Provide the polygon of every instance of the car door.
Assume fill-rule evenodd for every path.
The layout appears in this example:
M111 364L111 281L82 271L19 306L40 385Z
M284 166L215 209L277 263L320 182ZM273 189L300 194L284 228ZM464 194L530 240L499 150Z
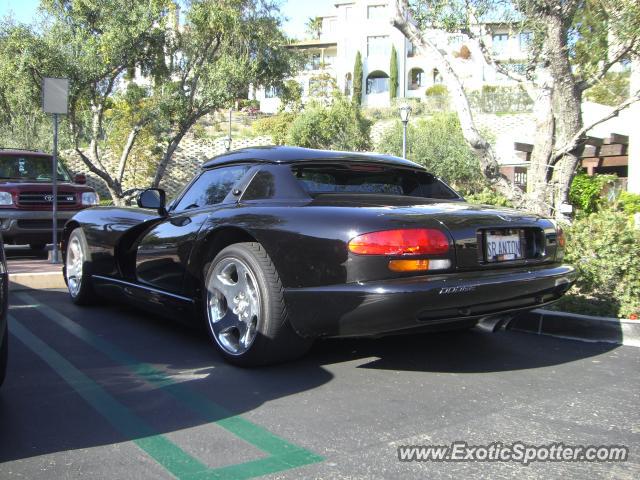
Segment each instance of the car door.
M249 169L251 165L233 165L206 170L194 181L171 208L167 217L144 234L138 245L136 255L136 275L139 283L177 294L184 293L183 284L186 266L195 240L202 225L210 215L215 215L216 207L220 208L225 204L225 200L233 188Z

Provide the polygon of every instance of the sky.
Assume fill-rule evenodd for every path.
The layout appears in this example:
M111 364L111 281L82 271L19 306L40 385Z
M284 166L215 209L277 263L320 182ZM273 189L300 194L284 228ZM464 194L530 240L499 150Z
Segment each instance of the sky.
M313 17L326 14L331 10L334 0L280 0L281 10L284 17L288 19L284 25L284 29L289 36L302 39L305 35L305 24L309 17ZM17 20L23 23L30 23L35 19L36 11L39 4L39 0L0 0L0 18L11 15Z

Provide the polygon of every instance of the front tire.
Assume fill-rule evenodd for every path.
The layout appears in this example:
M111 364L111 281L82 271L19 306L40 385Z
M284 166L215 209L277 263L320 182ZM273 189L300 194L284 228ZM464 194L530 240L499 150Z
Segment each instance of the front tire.
M296 334L288 321L282 286L276 269L262 246L257 243L238 243L225 248L216 256L206 270L204 285L204 305L208 331L215 345L228 362L245 367L271 364L293 359L304 354L312 344L313 339L305 339Z
M91 282L91 273L92 265L90 253L84 232L80 226L72 231L67 244L65 260L65 279L71 299L76 305L90 305L96 303L97 297L93 290Z

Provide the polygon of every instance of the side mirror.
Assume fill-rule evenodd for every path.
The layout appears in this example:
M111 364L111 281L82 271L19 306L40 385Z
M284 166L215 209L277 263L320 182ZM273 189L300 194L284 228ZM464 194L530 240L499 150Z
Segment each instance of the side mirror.
M152 188L141 191L137 198L137 203L140 208L153 209L158 211L159 215L163 216L167 214L167 211L165 206L166 198L165 191L161 189Z
M86 175L81 173L78 173L74 175L73 182L77 184L83 185L86 184L87 178L86 180Z

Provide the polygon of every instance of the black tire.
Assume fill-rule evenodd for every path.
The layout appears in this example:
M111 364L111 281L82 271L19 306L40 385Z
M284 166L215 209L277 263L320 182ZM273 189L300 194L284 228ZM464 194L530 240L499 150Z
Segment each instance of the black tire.
M227 247L221 251L205 269L203 296L203 304L207 330L213 342L226 361L239 366L250 367L278 363L299 357L308 351L314 340L300 337L293 329L289 321L283 293L283 288L277 271L266 251L259 243L239 243ZM219 280L221 273L220 268L232 269L234 264L249 271L246 283L256 283L255 290L259 290L255 304L260 306L255 318L254 338L248 346L239 345L244 351L232 351L224 337L233 338L233 326L224 334L216 333L216 328L221 328L213 318L211 303L227 305L224 316L220 310L215 310L226 319L228 314L240 326L243 309L238 315L233 311L222 290L218 290L215 286L225 287ZM251 320L247 318L244 322L247 326ZM236 286L240 286L240 281L236 279ZM241 337L239 329L236 336ZM235 275L240 275L238 270Z
M86 239L85 234L80 226L72 231L67 242L67 250L65 256L65 268L64 266L65 279L71 299L76 305L91 305L96 303L98 298L94 291L91 279L92 265L91 256ZM70 268L73 259L72 255L76 255L75 248L80 248L82 253L81 271L79 277L73 273L77 273L77 269Z
M7 326L5 326L4 336L2 342L0 346L0 387L3 384L6 376L7 367L8 359L8 335L9 335Z
M46 243L30 243L29 246L32 251L40 253L44 251L46 248Z

